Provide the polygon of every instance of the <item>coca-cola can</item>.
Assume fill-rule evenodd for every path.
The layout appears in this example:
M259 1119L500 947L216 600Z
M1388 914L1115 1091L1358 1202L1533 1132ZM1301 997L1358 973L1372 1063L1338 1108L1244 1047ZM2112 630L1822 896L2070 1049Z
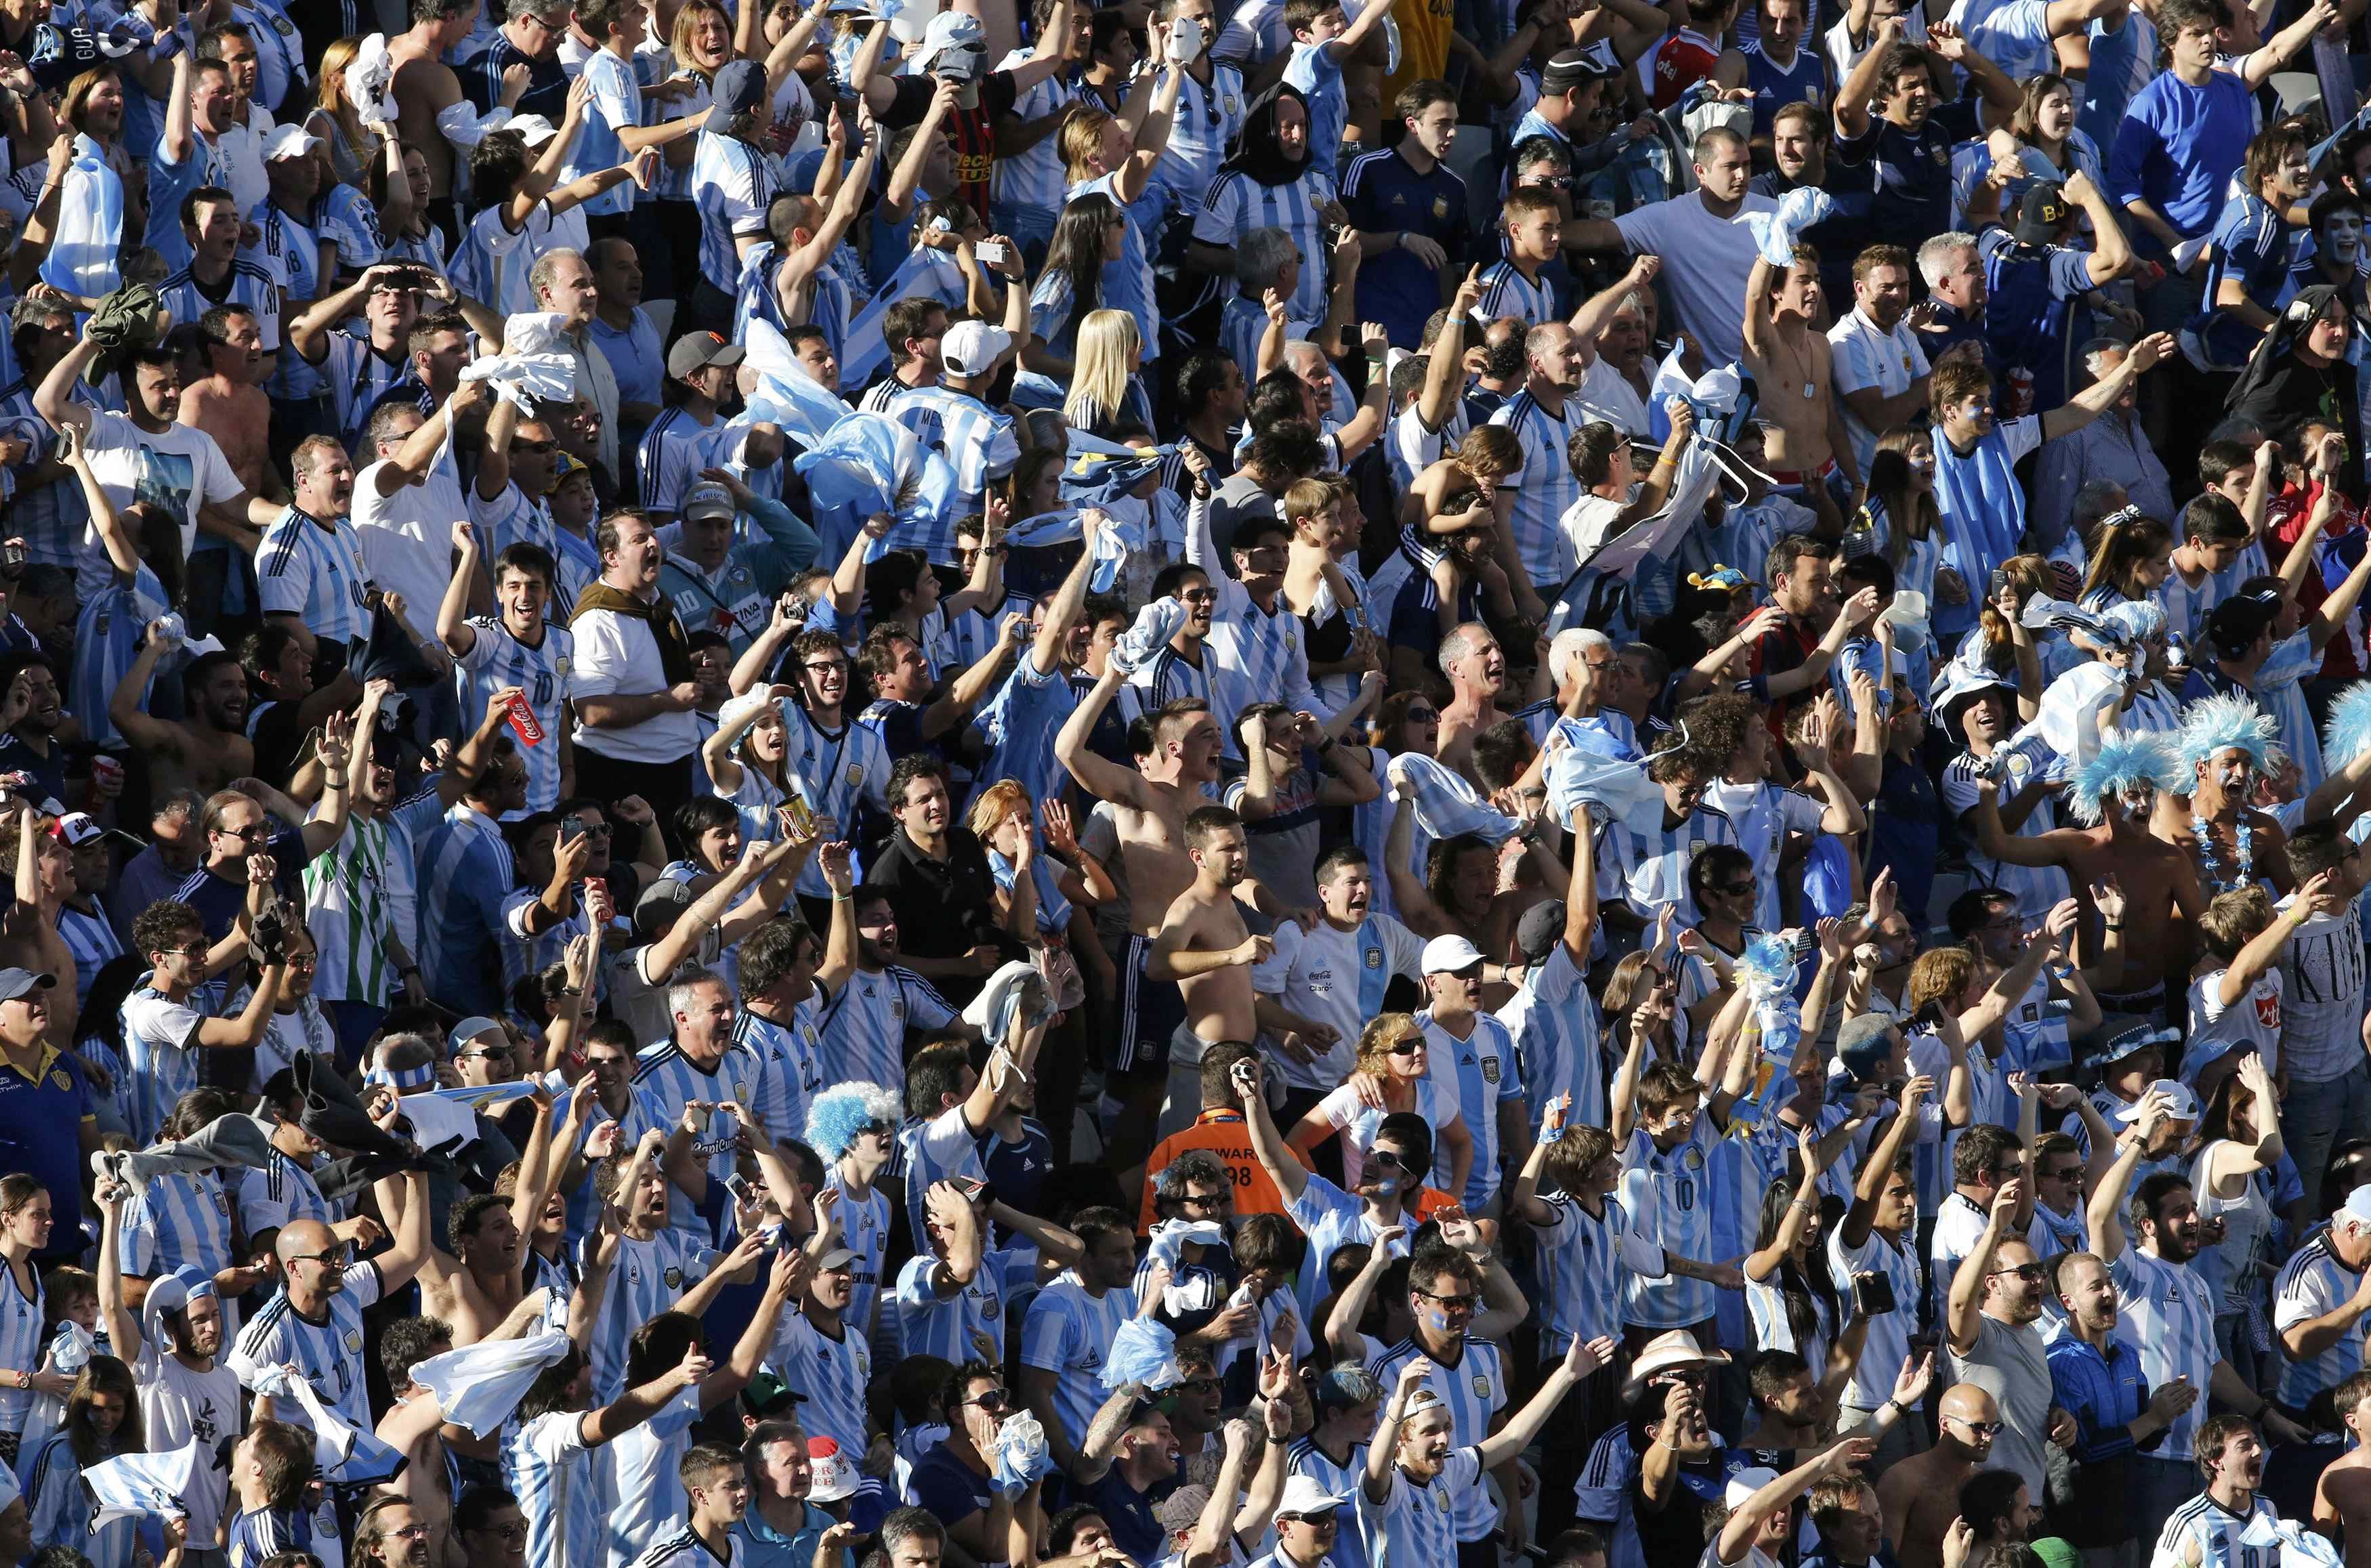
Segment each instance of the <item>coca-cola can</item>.
M522 695L513 695L507 706L507 721L522 744L532 746L541 744L545 737L544 730L526 698Z
M2008 417L2022 417L2031 413L2034 397L2034 376L2030 370L2022 365L2010 368L2007 376L2008 390L2007 413Z
M98 754L93 757L92 767L94 782L102 788L110 790L120 790L125 778L125 771L120 761L105 754Z

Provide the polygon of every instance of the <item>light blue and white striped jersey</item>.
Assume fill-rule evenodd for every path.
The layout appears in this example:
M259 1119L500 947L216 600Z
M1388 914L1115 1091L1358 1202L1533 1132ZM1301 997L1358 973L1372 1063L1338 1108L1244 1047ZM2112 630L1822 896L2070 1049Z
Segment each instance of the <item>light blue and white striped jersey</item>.
M680 1230L661 1228L648 1240L628 1234L620 1238L619 1252L593 1328L590 1344L595 1405L607 1404L624 1391L628 1345L635 1331L657 1314L672 1309L686 1290L704 1276L718 1259L714 1250L697 1246ZM597 1238L587 1235L580 1245L588 1250ZM580 1273L590 1252L579 1251Z
M980 1150L985 1133L970 1125L961 1104L946 1109L927 1121L908 1118L900 1128L897 1136L901 1153L897 1163L904 1174L909 1233L918 1239L927 1235L925 1194L933 1183L954 1178L988 1179Z
M2347 1268L2333 1251L2326 1226L2308 1238L2281 1268L2273 1291L2273 1328L2280 1332L2336 1311L2353 1297L2361 1287L2362 1273ZM2363 1367L2365 1329L2359 1320L2319 1355L2302 1361L2282 1355L2277 1396L2283 1406L2304 1410L2315 1394L2331 1390Z
M1151 182L1169 193L1171 209L1192 213L1200 207L1210 185L1217 177L1227 148L1241 128L1248 99L1241 74L1232 65L1213 63L1209 67L1210 79L1207 86L1190 67L1185 70L1169 141L1151 175ZM1352 1532L1343 1531L1337 1542L1336 1559ZM1345 1562L1338 1568L1359 1568Z
M1056 133L1045 136L1019 155L996 156L991 174L991 202L998 208L1011 208L1022 215L1037 214L1036 220L1049 230L1066 199L1067 177L1059 149L1058 121ZM1017 96L1009 113L1024 122L1039 120L1066 109L1077 97L1076 87L1064 72L1058 71ZM1034 52L1016 48L995 68L1008 71L1027 62Z
M1855 1273L1881 1273L1890 1280L1896 1304L1893 1309L1869 1317L1868 1342L1845 1393L1842 1404L1856 1410L1875 1412L1891 1397L1896 1374L1909 1353L1909 1339L1919 1331L1919 1306L1924 1297L1923 1272L1914 1245L1899 1245L1873 1228L1860 1249L1847 1249L1842 1241L1844 1228L1840 1223L1828 1231L1827 1262L1833 1289L1849 1295Z
M1478 307L1491 319L1514 316L1533 326L1561 320L1553 286L1545 278L1530 279L1509 259L1500 259L1486 268L1480 280L1484 292Z
M26 457L12 470L9 528L26 541L29 562L75 569L78 563L78 548L88 525L87 507L77 479L73 475L40 485L27 483L29 474L50 457L56 439L55 432L32 408L33 384L18 378L0 387L0 434L25 441L29 448ZM78 378L69 400L87 407L94 405L94 396ZM86 600L98 585L86 582L82 591ZM77 663L83 644L77 643Z
M696 144L690 172L690 195L700 222L700 255L701 272L722 289L740 273L740 256L736 236L767 236L767 213L774 197L784 190L783 173L777 160L748 143L705 129L696 133Z
M596 1453L593 1464L610 1508L603 1523L607 1568L628 1568L658 1542L673 1536L687 1512L688 1500L677 1471L682 1457L690 1447L689 1430L700 1413L701 1391L696 1383L679 1390L650 1420L625 1432Z
M1567 1125L1605 1125L1607 1097L1602 1018L1582 974L1559 940L1541 963L1529 968L1521 988L1496 1014L1514 1043L1529 1121L1537 1126L1548 1101L1570 1094Z
M1825 807L1810 795L1783 789L1764 779L1741 785L1718 779L1706 787L1703 798L1709 807L1724 815L1735 830L1737 846L1752 859L1760 890L1752 924L1768 932L1784 926L1779 895L1781 860L1788 834L1817 835Z
M1015 1255L1034 1262L1035 1248L988 1251L975 1278L953 1297L942 1300L932 1287L937 1261L926 1246L899 1271L895 1293L903 1355L941 1355L958 1366L976 1357L1000 1365L1003 1362L1007 1265ZM973 1336L985 1333L995 1348L983 1357Z
M500 1458L503 1485L515 1498L528 1528L525 1568L569 1568L573 1541L577 1561L591 1557L591 1543L603 1539L603 1499L592 1455L583 1436L584 1412L550 1412L527 1423L509 1426L503 1436Z
M759 1064L754 1055L731 1044L704 1066L672 1040L648 1046L639 1053L632 1089L652 1125L672 1128L679 1123L687 1104L697 1101L713 1106L727 1099L747 1105L758 1085ZM703 1158L711 1182L720 1184L734 1173L738 1119L720 1110L711 1113L705 1134L693 1145L693 1155ZM701 1246L712 1243L713 1231L682 1192L670 1189L671 1218L674 1228L700 1239Z
M271 271L255 262L235 259L226 288L217 294L196 279L188 264L168 276L157 288L158 302L171 311L176 321L195 322L214 305L235 305L245 308L257 318L264 353L278 352L282 342L279 282Z
M367 336L342 329L330 332L328 352L320 368L335 411L341 438L350 447L357 444L368 414L385 394L411 375L411 364L399 343L392 352L392 357L383 357L374 350Z
M121 1011L126 1062L133 1074L129 1106L133 1137L143 1148L156 1140L166 1120L182 1095L199 1086L196 1037L204 1015L187 1001L174 1001L149 986L143 986L125 999Z
M1214 694L1214 677L1218 663L1207 639L1198 650L1198 663L1166 643L1150 660L1129 674L1125 686L1141 694L1141 709L1148 713L1181 698L1199 698L1210 708L1214 715L1222 714ZM1227 730L1231 711L1220 717L1222 733Z
M764 1017L745 1004L736 1015L733 1028L734 1047L755 1062L757 1075L753 1099L743 1101L763 1124L766 1136L804 1138L809 1103L827 1085L823 1066L824 1045L815 1021L818 1009L810 998L797 1005L788 1023Z
M481 716L495 691L515 685L522 691L543 731L543 742L529 746L514 734L512 739L527 770L526 811L549 812L559 801L561 738L569 733L573 721L570 708L574 638L564 627L547 621L542 627L539 645L531 647L518 639L500 616L474 616L468 618L476 639L468 653L456 662L456 683L461 713Z
M1532 1223L1539 1273L1542 1357L1560 1355L1574 1338L1619 1337L1622 1332L1621 1297L1633 1266L1632 1252L1642 1252L1650 1243L1625 1246L1632 1233L1628 1216L1617 1196L1606 1196L1602 1215L1594 1216L1572 1194L1557 1192L1540 1194L1553 1213L1548 1224Z
M1333 179L1312 166L1295 179L1272 186L1265 185L1240 169L1220 173L1210 184L1201 210L1195 216L1192 233L1194 240L1232 249L1254 230L1264 227L1282 227L1292 238L1302 260L1290 311L1297 317L1323 319L1330 286L1327 246L1321 209L1336 198Z
M492 1013L501 1009L499 984L505 966L502 951L510 944L502 906L517 882L512 853L495 821L464 801L456 803L419 844L416 855L420 944L414 951L429 990L447 1006Z
M87 911L70 902L60 907L57 932L75 963L78 1006L87 1004L91 986L99 969L126 950L104 911L96 908Z
M642 504L645 511L671 514L678 511L683 497L704 468L717 465L719 443L731 438L732 429L720 414L703 425L686 407L677 406L664 409L646 429L638 448Z
M327 1226L341 1217L321 1193L310 1171L274 1147L264 1169L244 1168L237 1170L236 1205L241 1234L252 1244L256 1239L296 1220L314 1219Z
M1665 907L1676 905L1678 925L1688 928L1701 923L1702 917L1688 891L1687 871L1696 855L1712 844L1737 846L1739 834L1729 819L1711 806L1701 805L1675 828L1665 828L1649 836L1636 834L1618 824L1609 824L1599 836L1597 864L1601 894L1619 883L1632 909L1651 924Z
M2280 1523L2275 1505L2259 1492L2246 1514L2236 1514L2203 1492L2173 1510L2159 1533L2149 1560L2149 1568L2188 1568L2194 1545L2198 1568L2277 1568L2283 1556L2277 1541L2268 1547L2242 1543L2246 1537Z
M1451 1442L1466 1451L1490 1435L1496 1416L1508 1403L1508 1392L1499 1346L1490 1340L1468 1337L1453 1359L1429 1355L1419 1340L1412 1336L1394 1344L1368 1368L1388 1390L1397 1387L1401 1368L1420 1356L1430 1360L1430 1371L1422 1387L1438 1395L1452 1413ZM1498 1527L1498 1514L1486 1487L1475 1484L1451 1488L1452 1529L1460 1542L1481 1540Z
M2060 898L2067 897L2068 884L2065 870L2055 867L2024 867L1997 862L1983 856L1972 844L1968 851L1970 873L1976 885L2001 889L2017 897L2018 917L2037 925ZM1946 809L1957 819L1974 808L1979 791L1973 771L1977 758L1963 750L1945 766L1940 790ZM2023 790L2038 766L2030 755L2017 748L1994 753L2006 760L2009 771L1999 798L2005 802ZM2038 836L2055 827L2055 791L2044 790L2016 832L2020 836Z
M318 237L310 225L269 201L250 219L261 231L257 244L240 250L238 259L258 266L272 279L289 307L300 310L325 294L319 275ZM292 350L280 353L264 390L274 398L311 398L325 387L321 372Z
M1521 1076L1513 1040L1505 1024L1488 1012L1475 1016L1469 1036L1461 1040L1435 1020L1430 1008L1415 1015L1429 1047L1428 1077L1450 1091L1471 1136L1473 1155L1466 1189L1460 1199L1470 1212L1481 1213L1498 1193L1500 1179L1498 1113L1501 1104L1523 1101ZM1437 1155L1433 1182L1445 1187L1451 1171L1445 1149Z
M866 1404L873 1361L860 1319L844 1315L838 1334L818 1326L804 1312L786 1306L766 1363L806 1402L799 1419L810 1435L827 1435L838 1440L843 1453L863 1453L868 1447Z
M2145 13L2129 9L2122 16L2093 19L2088 27L2091 63L2083 85L2076 127L2102 147L2111 147L2132 100L2158 73L2159 38L2154 21Z
M1210 630L1204 643L1204 660L1211 689L1207 694L1231 756L1238 753L1232 729L1235 714L1256 702L1275 700L1327 720L1333 712L1310 685L1302 624L1279 591L1271 608L1263 608L1245 587L1224 569L1209 532L1208 500L1197 500L1187 507L1186 559L1204 567L1216 597Z
M1527 389L1517 392L1487 422L1508 428L1516 435L1521 454L1521 468L1500 482L1515 490L1509 522L1524 571L1543 596L1561 588L1566 573L1559 569L1565 548L1562 518L1584 491L1567 455L1570 438L1590 421L1587 412L1575 399L1566 399L1561 409L1553 411Z
M1299 1197L1286 1201L1285 1212L1304 1233L1308 1243L1296 1287L1303 1321L1309 1320L1331 1292L1326 1284L1325 1263L1334 1252L1351 1243L1372 1243L1378 1230L1387 1228L1375 1223L1363 1201L1322 1176L1310 1174ZM1409 1248L1404 1237L1391 1244L1391 1256L1405 1255ZM1402 1224L1396 1217L1388 1224Z
M39 1267L29 1262L26 1270L33 1284L29 1298L17 1283L15 1267L0 1267L0 1365L17 1368L38 1368L42 1365L45 1297ZM35 1393L30 1389L0 1389L0 1432L21 1434Z
M1057 1374L1052 1401L1065 1435L1073 1446L1082 1445L1093 1418L1109 1394L1100 1382L1105 1358L1120 1326L1137 1312L1135 1293L1123 1288L1108 1289L1099 1297L1090 1293L1073 1268L1040 1290L1029 1304L1024 1320L1020 1365Z
M369 581L357 532L349 518L340 517L324 524L292 506L262 534L256 559L259 593L264 614L296 614L315 638L330 643L350 645L368 638L372 622L365 597Z
M892 1216L889 1197L880 1185L873 1186L861 1202L849 1195L835 1164L827 1177L826 1185L842 1193L837 1217L842 1231L844 1245L857 1252L850 1301L843 1320L870 1338L886 1278L886 1262Z
M906 1030L911 1028L930 1032L954 1020L956 1012L926 979L910 970L893 964L879 972L858 967L839 993L825 1005L817 1030L829 1045L840 1081L871 1081L892 1089L903 1099Z
M1702 1260L1712 1256L1712 1195L1709 1155L1719 1136L1708 1113L1700 1110L1687 1137L1665 1151L1641 1128L1635 1127L1622 1152L1621 1199L1640 1237L1676 1256ZM1715 1316L1714 1287L1707 1283L1671 1276L1658 1280L1633 1275L1625 1287L1624 1323L1660 1330L1693 1326Z
M1105 265L1102 282L1103 306L1128 311L1140 323L1158 322L1162 315L1155 294L1151 241L1157 242L1159 235L1148 236L1144 230L1161 202L1150 193L1134 205L1120 202L1116 190L1116 174L1107 174L1072 186L1066 194L1065 206L1091 194L1105 195L1122 207L1128 219L1120 259ZM1143 333L1142 362L1149 366L1161 356L1161 333L1152 331Z
M1441 1470L1430 1482L1420 1484L1396 1463L1390 1472L1391 1491L1383 1505L1371 1503L1362 1485L1354 1489L1354 1511L1371 1568L1422 1568L1457 1562L1462 1535L1471 1533L1462 1527L1462 1514L1474 1505L1491 1513L1478 1447L1469 1446L1451 1448Z
M240 1361L266 1368L293 1364L339 1418L366 1431L373 1425L363 1373L363 1311L381 1299L384 1286L377 1264L366 1260L351 1263L344 1273L342 1288L330 1297L328 1321L316 1325L296 1311L283 1287L237 1334L235 1353ZM291 1403L281 1406L281 1419L309 1426L303 1409Z
M958 518L980 511L989 486L1012 473L1020 454L1012 417L966 394L943 386L911 388L896 398L890 415L914 433L922 446L939 451L955 469L956 497L943 518L919 528L903 528L896 537L900 548L921 548L932 563L952 564L957 559L954 524Z
M630 160L617 130L642 125L645 118L642 93L631 63L603 48L586 57L581 75L590 82L590 96L572 149L555 182L561 185L624 165ZM627 213L634 207L638 190L633 181L629 180L584 202L581 209L587 218ZM503 308L489 299L492 308Z
M1291 1440L1286 1459L1288 1476L1304 1474L1313 1477L1329 1495L1356 1499L1361 1494L1368 1447L1364 1443L1352 1447L1345 1462L1338 1464L1310 1435ZM1343 1520L1328 1557L1335 1568L1367 1568L1367 1550L1364 1536L1352 1520Z
M94 1568L133 1568L139 1519L131 1516L117 1518L96 1531L89 1530L91 1510L81 1485L82 1466L75 1452L73 1434L61 1430L51 1435L38 1448L21 1453L19 1462L23 1471L22 1489L33 1540L41 1542L71 1542ZM243 1562L234 1557L231 1568L254 1568L255 1559ZM17 1365L32 1368L39 1362L30 1360ZM235 1528L231 1546L236 1550L239 1538Z
M886 785L893 763L878 732L858 722L853 710L843 706L843 726L835 732L817 725L803 704L785 701L781 706L786 724L784 765L800 796L815 814L831 816L842 836L855 843L860 803L885 819L888 814ZM830 894L818 863L812 860L800 876L795 891L809 897L827 898ZM901 1065L897 1077L874 1078L882 1083L902 1082L902 1054L894 1051L890 1059Z
M1246 381L1256 380L1260 347L1271 324L1261 298L1239 292L1230 294L1221 308L1219 333L1219 347L1236 362ZM1287 342L1309 340L1324 319L1296 317L1288 306L1285 337Z

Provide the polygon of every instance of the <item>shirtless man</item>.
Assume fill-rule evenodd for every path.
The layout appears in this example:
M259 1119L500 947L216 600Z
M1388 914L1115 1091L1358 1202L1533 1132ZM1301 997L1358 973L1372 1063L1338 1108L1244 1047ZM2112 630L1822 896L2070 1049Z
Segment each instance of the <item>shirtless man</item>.
M212 434L237 476L251 494L283 504L290 498L269 453L271 405L260 384L265 373L260 328L254 316L241 306L225 305L209 309L197 323L207 374L183 386L176 422Z
M2102 1010L2163 1017L2169 986L2176 992L2186 989L2192 956L2188 928L2203 912L2206 901L2191 855L2150 832L2163 759L2147 737L2111 734L2085 773L2105 778L2111 787L2088 802L2070 801L2070 814L2093 817L2096 825L2061 827L2032 835L2009 835L1998 812L1996 781L1978 780L1974 819L1980 852L2002 864L2063 868L2085 913L2077 947L2077 963L2096 962L2094 911L2088 890L2114 879L2124 894L2124 923L2165 939L2125 948L2126 993L2099 996ZM2154 973L2149 957L2143 949L2155 948Z
M1507 717L1495 701L1505 686L1506 661L1498 641L1486 626L1474 621L1455 628L1440 644L1438 659L1452 686L1452 699L1441 709L1436 755L1439 761L1480 786L1474 773L1472 752L1474 739Z
M519 1165L526 1177L515 1184L508 1199L488 1194L465 1196L452 1208L448 1230L455 1251L433 1243L419 1275L424 1312L449 1324L455 1348L502 1336L498 1331L529 1295L525 1286L529 1249L526 1243L557 1182L560 1161L551 1159L554 1133L549 1097L537 1093L535 1123ZM572 1141L582 1129L598 1091L590 1078L580 1081L572 1093L567 1136ZM492 1043L503 1042L499 1028L481 1032ZM464 1041L458 1048L467 1050L478 1042Z
M2208 895L2261 877L2271 882L2276 899L2296 890L2296 880L2288 866L2285 833L2275 817L2250 804L2266 773L2261 740L2252 748L2242 741L2190 762L2195 781L2186 801L2168 791L2159 795L2155 814L2158 835L2183 847ZM2249 829L2249 853L2243 865L2238 851L2238 827L2244 812ZM2203 824L2211 851L2203 848L2195 824Z
M1207 800L1202 787L1217 780L1222 744L1217 721L1200 698L1177 698L1152 711L1153 750L1132 769L1113 764L1088 749L1088 739L1128 674L1115 657L1054 739L1055 756L1084 790L1113 806L1129 898L1131 940L1122 967L1123 1016L1135 1020L1133 1029L1120 1041L1116 1072L1128 1083L1118 1137L1135 1136L1133 1147L1149 1147L1169 1078L1166 1059L1180 1025L1187 1021L1185 999L1173 982L1153 977L1150 967L1157 935L1197 873L1186 843L1187 815ZM1288 913L1255 879L1243 875L1231 885L1233 897L1277 918ZM1198 1086L1186 1101L1188 1118L1199 1109ZM1248 974L1243 981L1244 1017L1251 1008ZM1248 1023L1232 1038L1253 1039Z
M443 60L473 31L480 0L411 0L412 27L388 41L388 54L393 66L391 92L398 110L398 132L407 148L419 148L426 160L430 187L427 216L445 233L448 245L457 248L462 228L452 197L453 145L436 124L436 116L463 98L458 77Z
M1833 536L1845 526L1826 481L1832 467L1841 467L1845 478L1857 490L1862 481L1832 383L1832 345L1816 324L1822 311L1819 253L1810 245L1798 243L1782 278L1766 259L1757 258L1749 278L1743 326L1744 364L1761 389L1760 414L1764 422L1765 465L1780 481L1780 490L1809 504L1822 520L1821 533Z
M191 716L181 720L160 719L146 711L146 691L157 662L168 648L164 640L165 620L151 622L136 655L110 698L110 717L121 732L148 758L154 785L160 794L187 786L207 796L255 772L254 748L244 728L250 702L247 674L235 656L226 651L210 652L191 663L181 673Z
M1240 815L1225 806L1205 805L1189 813L1184 824L1186 858L1196 870L1193 882L1165 910L1144 969L1149 978L1178 984L1187 1014L1171 1041L1168 1091L1162 1106L1160 1131L1164 1136L1186 1126L1200 1109L1199 1067L1206 1046L1229 1042L1255 1043L1257 1034L1251 970L1273 952L1270 938L1251 935L1234 902L1233 890L1247 873L1247 840Z
M2343 1456L2331 1462L2319 1474L2311 1514L2315 1529L2344 1545L2346 1568L2363 1568L2371 1563L2371 1448L2362 1446L2371 1440L2371 1371L2357 1372L2333 1389L2332 1405L2354 1440Z
M1984 1466L2002 1420L1994 1397L1982 1389L1963 1382L1946 1390L1938 1404L1938 1433L1935 1447L1893 1465L1879 1480L1877 1489L1888 1539L1891 1540L1900 1568L1943 1568L1945 1535L1957 1516L1960 1487Z

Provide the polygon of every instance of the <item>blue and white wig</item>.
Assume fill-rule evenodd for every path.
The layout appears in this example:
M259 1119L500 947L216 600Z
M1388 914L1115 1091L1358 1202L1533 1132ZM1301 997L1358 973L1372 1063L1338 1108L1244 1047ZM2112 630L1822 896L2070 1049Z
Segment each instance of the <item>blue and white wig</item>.
M804 1139L827 1163L835 1161L847 1152L862 1128L878 1124L896 1129L901 1121L902 1110L896 1093L878 1084L862 1081L839 1084L816 1096L810 1104Z
M2097 753L2076 771L2065 790L2068 815L2083 826L2097 826L2105 819L2099 802L2104 796L2120 796L2141 790L2180 791L2187 783L2165 742L2157 733L2117 732L2103 738Z
M2324 757L2327 767L2335 772L2371 748L2371 681L2359 681L2349 686L2331 705L2324 734Z
M2281 754L2273 743L2278 732L2277 721L2261 711L2251 698L2235 694L2211 696L2192 703L2185 709L2183 727L2173 734L2185 770L2234 748L2247 754L2257 774L2276 772ZM2187 779L2180 787L2185 793L2191 786Z

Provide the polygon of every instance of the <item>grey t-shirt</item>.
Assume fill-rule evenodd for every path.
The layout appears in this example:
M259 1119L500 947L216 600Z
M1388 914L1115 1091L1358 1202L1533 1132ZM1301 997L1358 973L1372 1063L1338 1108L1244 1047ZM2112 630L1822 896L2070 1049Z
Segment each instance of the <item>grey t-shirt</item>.
M1993 1396L2006 1427L1995 1438L1987 1468L2014 1470L2026 1482L2030 1502L2039 1505L2045 1498L2047 1435L2053 1389L2038 1323L2015 1327L1985 1315L1981 1318L1977 1340L1965 1358L1947 1351L1947 1366L1952 1381L1979 1386Z
M1276 515L1277 500L1253 480L1239 473L1226 479L1213 493L1209 509L1210 539L1222 555L1231 549L1234 534L1241 522L1247 517Z

